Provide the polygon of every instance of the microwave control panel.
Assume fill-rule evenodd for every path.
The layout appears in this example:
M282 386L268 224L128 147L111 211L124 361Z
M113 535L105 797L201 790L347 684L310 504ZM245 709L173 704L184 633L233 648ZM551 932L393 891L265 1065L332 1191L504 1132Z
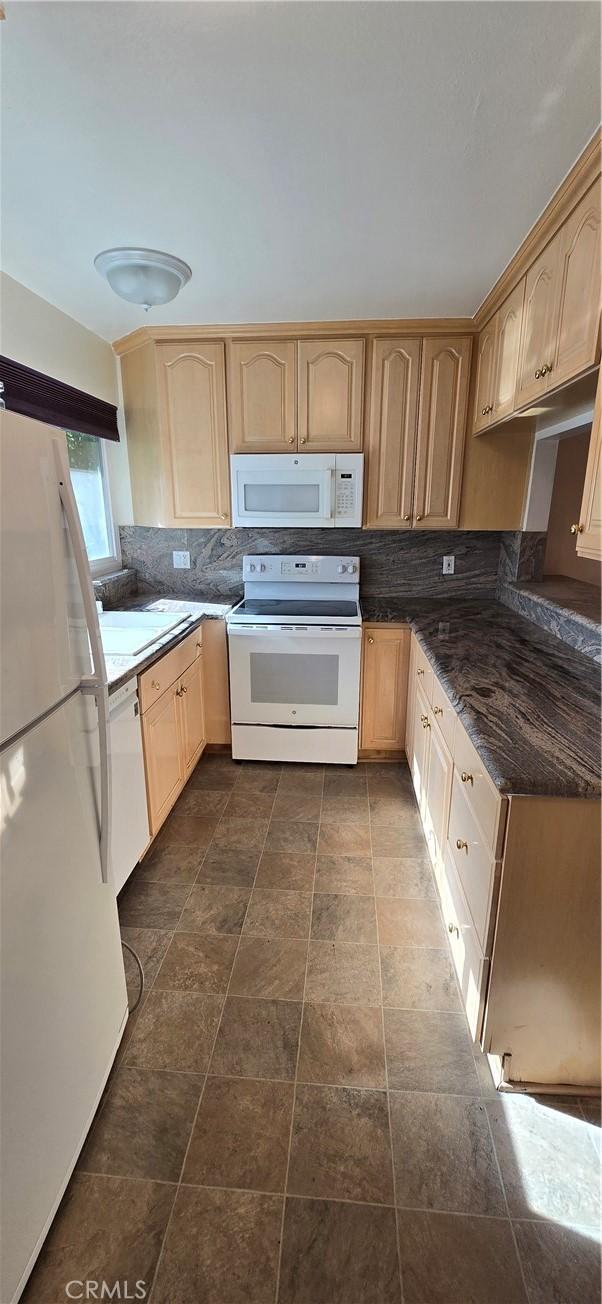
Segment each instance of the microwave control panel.
M355 472L348 470L342 470L336 469L336 503L335 510L337 519L355 515L356 497L356 484L357 478Z

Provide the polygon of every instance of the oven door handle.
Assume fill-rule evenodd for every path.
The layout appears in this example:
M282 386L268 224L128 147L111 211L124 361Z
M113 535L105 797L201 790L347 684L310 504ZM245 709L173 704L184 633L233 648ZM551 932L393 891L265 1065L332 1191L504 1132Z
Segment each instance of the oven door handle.
M296 626L266 625L260 627L244 626L237 626L230 624L228 628L229 637L241 637L261 638L266 636L281 635L302 639L311 638L357 639L361 639L361 626L344 627Z

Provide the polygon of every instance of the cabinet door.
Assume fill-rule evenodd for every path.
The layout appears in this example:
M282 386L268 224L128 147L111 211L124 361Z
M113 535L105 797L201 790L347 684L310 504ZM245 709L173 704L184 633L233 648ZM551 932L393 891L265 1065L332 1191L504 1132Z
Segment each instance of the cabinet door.
M497 421L511 414L515 408L516 387L525 292L525 278L523 278L504 302L496 315L496 352L493 407L492 420Z
M229 471L225 403L224 345L211 343L189 346L174 344L157 345L160 412L164 472L169 489L170 516L156 524L188 527L215 528L229 521Z
M298 342L298 447L307 451L336 451L349 452L362 451L362 424L364 349L364 340L331 339Z
M424 826L430 854L434 865L442 866L446 842L453 774L453 761L441 733L432 721L432 714L429 713L430 728L425 731L429 733L429 755L425 807Z
M516 407L520 408L545 392L549 384L550 374L549 369L553 364L556 310L558 292L562 231L559 231L532 265L526 275L524 308L516 399Z
M361 750L402 751L404 747L410 638L409 628L386 625L365 625L363 631L363 650L361 736Z
M579 555L596 560L602 559L602 380L599 375L593 422L585 477L580 520L577 535L577 551Z
M428 701L421 687L417 683L413 699L412 752L411 775L419 810L424 822L426 810L428 765L429 761L429 742L431 731Z
M290 452L297 444L295 409L295 345L293 341L264 340L257 342L231 342L228 360L229 414L230 451L237 453L249 453Z
M415 523L422 529L457 527L466 424L471 337L456 338L425 339L423 345L418 431L415 500Z
M142 728L150 830L155 835L172 807L183 785L185 779L180 738L179 701L177 695L178 683L171 686L162 696L142 717Z
M494 399L494 383L496 328L497 320L495 316L484 328L480 333L476 345L476 353L474 361L475 380L474 391L473 433L476 433L486 428L491 423Z
M599 358L600 346L600 294L601 184L599 179L580 202L563 227L559 282L559 297L555 354L550 384L554 386L595 365Z
M418 386L421 343L419 339L374 340L372 355L369 421L367 439L367 495L366 526L373 528L411 528L412 515L418 404Z
M203 692L203 652L197 658L182 676L178 688L180 711L182 762L186 778L197 761L206 743Z

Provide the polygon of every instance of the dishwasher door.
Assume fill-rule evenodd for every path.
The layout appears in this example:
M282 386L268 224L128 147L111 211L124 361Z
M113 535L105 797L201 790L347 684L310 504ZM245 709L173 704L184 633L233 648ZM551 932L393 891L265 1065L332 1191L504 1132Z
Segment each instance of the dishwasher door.
M135 678L109 697L109 717L111 784L111 861L113 882L116 894L120 891L148 845L150 838L146 792L141 727Z

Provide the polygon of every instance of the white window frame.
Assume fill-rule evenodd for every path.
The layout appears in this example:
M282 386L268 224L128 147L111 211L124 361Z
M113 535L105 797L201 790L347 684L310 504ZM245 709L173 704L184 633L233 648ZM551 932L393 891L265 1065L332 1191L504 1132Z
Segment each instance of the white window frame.
M91 575L96 579L122 569L122 563L119 536L115 528L111 497L106 444L106 440L95 436L91 436L97 439L100 449L101 480L103 501L106 520L107 533L112 551L108 556L92 560L88 558Z

